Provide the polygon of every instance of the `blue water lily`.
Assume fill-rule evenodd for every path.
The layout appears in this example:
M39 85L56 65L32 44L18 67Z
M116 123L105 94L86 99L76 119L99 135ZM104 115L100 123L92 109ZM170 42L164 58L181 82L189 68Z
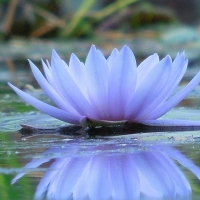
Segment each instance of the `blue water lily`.
M133 53L126 45L119 51L115 48L107 59L93 44L86 58L85 63L81 62L74 53L72 54L68 64L64 62L53 49L52 54L51 63L42 61L45 77L31 61L29 61L32 71L37 81L43 90L56 106L51 106L20 90L11 84L9 84L18 95L24 100L39 110L53 117L68 123L77 124L81 124L86 119L101 121L109 121L114 122L118 121L141 122L151 122L161 124L166 122L162 120L156 120L174 107L192 91L200 82L200 72L181 90L174 94L175 89L178 85L186 72L188 62L184 53L178 54L173 61L169 55L160 60L158 55L154 54L145 59L138 67ZM181 124L186 122L176 121Z

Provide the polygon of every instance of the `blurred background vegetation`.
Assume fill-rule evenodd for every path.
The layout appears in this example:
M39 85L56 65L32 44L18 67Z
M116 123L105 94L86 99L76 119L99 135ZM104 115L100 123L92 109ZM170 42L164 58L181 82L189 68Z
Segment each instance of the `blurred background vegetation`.
M71 53L74 52L80 59L84 59L91 45L94 44L103 52L105 56L108 56L113 48L120 48L126 44L132 49L137 58L138 62L151 54L156 52L162 57L169 54L174 58L178 52L186 51L186 55L190 62L188 66L200 66L200 31L199 27L200 21L200 0L34 0L30 1L24 0L0 0L0 64L6 66L12 74L12 80L16 77L15 67L18 60L22 61L28 58L34 61L40 61L40 58L49 59L52 48L56 49L63 59L68 60ZM9 79L5 76L1 76L1 82ZM19 65L16 72L20 72ZM25 66L28 66L26 62Z
M110 51L115 47L120 48L125 44L129 45L137 56L143 58L152 53L158 52L161 57L169 53L173 57L179 52L186 50L188 58L193 62L199 61L200 53L200 35L199 31L200 15L200 0L101 0L34 0L30 1L24 0L0 0L0 60L15 59L24 59L29 58L33 60L37 60L42 57L48 58L51 49L54 48L62 55L69 55L72 51L84 58L87 51L92 43L96 44L103 52L105 55L109 55Z
M34 0L30 1L24 0L0 0L0 40L8 40L15 36L22 36L28 38L50 38L54 37L59 38L89 38L100 35L104 35L107 37L133 37L140 30L157 26L157 28L167 25L187 24L188 25L198 25L200 18L200 1L196 0L136 0ZM152 36L153 32L148 32L147 35Z

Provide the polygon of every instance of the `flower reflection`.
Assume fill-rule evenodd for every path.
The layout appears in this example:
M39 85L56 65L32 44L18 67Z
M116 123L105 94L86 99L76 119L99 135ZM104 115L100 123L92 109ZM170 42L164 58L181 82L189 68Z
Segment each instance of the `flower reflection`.
M122 152L111 152L112 147L104 147L111 153L105 154L97 154L80 156L77 149L74 150L74 157L64 154L70 149L63 149L60 151L57 149L52 149L45 153L46 155L54 153L54 158L44 156L43 158L33 160L24 167L29 168L35 168L42 164L51 160L52 158L54 160L49 169L44 175L37 188L35 195L35 199L50 199L65 200L69 199L78 200L86 199L90 200L99 199L103 200L106 199L118 200L147 199L190 199L191 193L191 187L189 182L181 169L179 168L177 163L189 170L200 180L200 169L190 160L183 154L173 147L165 145L159 145L147 146L136 145L123 148ZM25 174L18 174L13 180L14 183ZM58 157L55 156L58 151L60 156ZM91 152L95 152L93 148Z
M57 107L49 105L33 97L17 88L9 83L13 90L24 100L39 110L51 116L66 122L74 124L83 124L86 119L101 121L113 121L111 122L122 121L139 122L147 120L155 120L162 116L174 107L192 91L200 82L200 72L189 82L187 86L172 96L177 86L183 77L186 71L188 62L184 54L178 54L176 58L172 61L171 57L167 56L160 61L157 54L152 55L147 58L137 67L135 58L133 53L126 45L119 51L115 48L107 60L100 51L93 45L89 52L85 63L82 63L73 53L71 57L68 66L53 49L51 63L42 61L45 78L36 66L30 61L30 65L33 73L40 86L49 97L53 101Z

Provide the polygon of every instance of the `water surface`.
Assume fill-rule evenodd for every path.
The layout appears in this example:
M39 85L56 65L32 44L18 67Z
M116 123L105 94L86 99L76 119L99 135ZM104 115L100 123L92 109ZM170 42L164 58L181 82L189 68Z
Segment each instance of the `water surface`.
M169 193L164 195L164 199L200 199L200 163L199 159L200 153L200 131L158 132L142 133L119 136L97 136L95 139L85 135L68 135L50 131L43 134L29 135L23 136L19 131L21 128L20 124L26 123L45 128L56 128L66 124L40 113L30 106L22 101L11 90L7 85L8 80L37 97L47 102L50 102L35 82L26 62L15 62L12 68L12 62L7 62L1 62L0 100L0 190L1 188L0 197L5 200L18 199L24 200L33 199L35 195L45 199L48 194L55 195L59 200L59 196L65 192L74 193L73 197L69 195L69 199L77 199L80 195L80 187L85 191L89 191L91 197L95 200L95 195L106 194L107 190L104 187L109 180L113 191L118 187L121 191L135 183L135 191L139 191L142 199L153 199L143 185L150 187L149 191L154 191L156 196L165 191L169 191ZM200 120L199 110L200 104L200 87L198 86L188 97L174 109L164 116L163 118ZM184 86L199 69L192 67L188 72L181 85L178 89ZM166 189L164 185L171 182L176 183L178 179L182 180L182 186L178 189L175 187ZM122 179L122 171L126 169L128 176L133 176L132 180L140 180L140 182L128 183L125 188L124 184L129 180L128 177ZM161 178L163 185L156 193L156 189L152 186L158 184L158 174L163 174ZM41 186L45 177L52 177L49 181L49 186ZM157 167L162 166L168 166L164 172L159 171ZM120 180L118 186L115 185L113 176L114 172L116 176L116 180ZM50 187L51 183L60 193L58 194ZM93 170L95 171L96 179L91 179ZM182 188L191 186L191 194L188 190ZM114 191L111 195L115 199L117 193ZM148 174L154 174L154 179L149 177ZM70 184L68 178L73 174ZM137 163L144 163L143 168ZM23 167L29 162L27 169ZM115 168L114 162L120 167ZM139 173L139 178L134 178ZM57 163L57 167L51 168ZM179 175L176 173L179 168ZM79 167L74 163L79 163ZM94 166L88 170L89 166ZM83 192L83 196L88 195ZM53 173L57 174L54 178ZM98 192L99 185L101 189ZM73 179L77 176L77 180ZM63 186L64 190L60 190Z

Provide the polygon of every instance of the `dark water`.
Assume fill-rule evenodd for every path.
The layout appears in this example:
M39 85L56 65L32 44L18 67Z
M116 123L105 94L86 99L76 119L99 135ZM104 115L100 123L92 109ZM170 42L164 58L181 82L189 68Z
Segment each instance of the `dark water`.
M6 200L13 200L17 199L24 200L36 198L41 199L80 199L200 199L200 131L174 132L160 132L142 133L111 137L100 137L92 138L82 135L73 136L62 135L58 133L47 132L44 134L22 136L19 130L22 123L32 124L43 127L52 128L64 125L64 123L49 117L38 112L28 105L20 100L8 87L6 83L8 80L43 100L49 102L40 90L33 89L32 86L38 88L31 74L27 64L21 63L16 64L18 68L2 61L0 70L1 75L0 94L0 198ZM183 119L200 120L200 87L197 87L184 101L162 118L176 118ZM180 88L199 70L192 67L188 72Z

